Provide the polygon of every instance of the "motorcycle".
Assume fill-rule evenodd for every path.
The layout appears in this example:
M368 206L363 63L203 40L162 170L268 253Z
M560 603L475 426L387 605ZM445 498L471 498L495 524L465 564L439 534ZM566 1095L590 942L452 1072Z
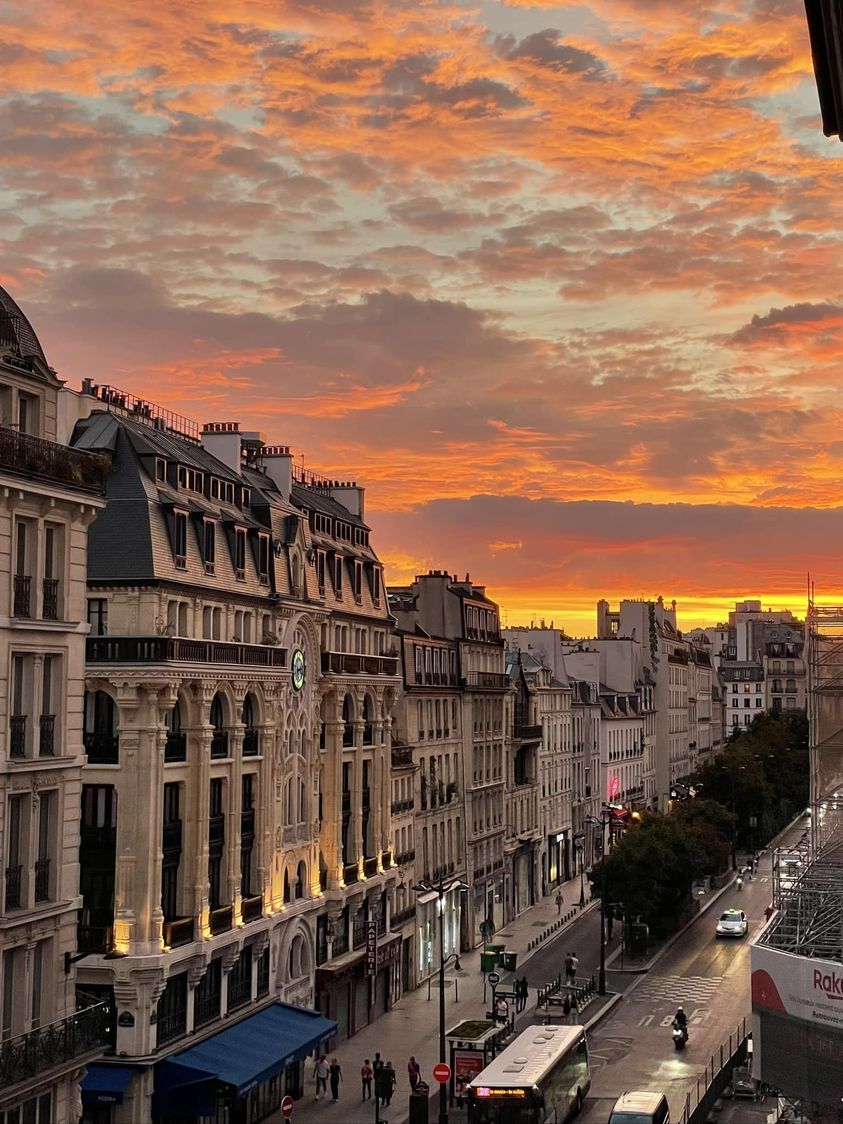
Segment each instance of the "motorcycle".
M672 1033L674 1046L677 1051L684 1049L688 1039L688 1033L687 1026L683 1026L674 1020L672 1027Z
M739 874L736 881L737 889L739 891L741 891L743 886L743 877Z

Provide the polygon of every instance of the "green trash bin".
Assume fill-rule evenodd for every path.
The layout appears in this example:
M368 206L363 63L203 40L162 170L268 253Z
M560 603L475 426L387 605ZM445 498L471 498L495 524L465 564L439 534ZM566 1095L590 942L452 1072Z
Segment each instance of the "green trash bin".
M497 944L487 943L484 951L494 953L497 963L501 964L503 954L505 950L505 944Z
M517 955L516 951L506 950L501 954L501 960L502 966L505 971L515 971L517 966Z
M484 973L494 972L497 967L497 954L492 951L483 951L480 956L481 966L481 971Z

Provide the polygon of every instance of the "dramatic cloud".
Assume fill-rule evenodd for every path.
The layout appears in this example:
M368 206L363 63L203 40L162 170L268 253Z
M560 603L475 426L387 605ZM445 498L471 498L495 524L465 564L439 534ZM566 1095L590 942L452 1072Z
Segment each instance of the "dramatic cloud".
M4 8L0 233L3 283L28 312L53 363L71 384L86 376L136 392L202 421L236 419L296 448L313 467L368 482L367 512L393 576L439 565L471 571L512 609L587 613L593 596L661 592L716 615L743 595L802 598L806 570L825 574L831 588L843 452L838 370L843 354L843 236L839 231L840 149L822 138L801 0L586 0L578 5L541 0L230 0L68 5L11 0Z

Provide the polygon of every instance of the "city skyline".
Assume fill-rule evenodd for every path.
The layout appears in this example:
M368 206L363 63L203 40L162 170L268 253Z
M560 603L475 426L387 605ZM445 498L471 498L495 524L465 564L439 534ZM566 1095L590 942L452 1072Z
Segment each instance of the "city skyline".
M803 6L798 0L708 0L691 10L630 0L378 3L372 0L167 6L152 0L142 14L95 0L81 14L48 0L35 12L19 2L7 5L3 251L0 281L20 303L64 380L115 384L200 421L235 420L293 448L317 472L360 479L389 583L442 567L486 584L513 624L545 617L573 633L592 634L598 597L676 597L681 627L718 623L738 599L753 597L803 616L810 570L820 600L839 600L836 565L843 543L838 495L842 456L836 372L843 339L843 278L837 222L838 142L822 139Z

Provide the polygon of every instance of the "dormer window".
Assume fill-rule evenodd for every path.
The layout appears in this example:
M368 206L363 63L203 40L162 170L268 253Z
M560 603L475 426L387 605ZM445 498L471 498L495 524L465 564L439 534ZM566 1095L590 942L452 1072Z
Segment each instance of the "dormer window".
M186 557L187 549L187 523L188 517L186 513L181 511L174 511L174 543L173 547L175 567L183 570L187 568L187 561Z
M207 519L203 521L203 558L205 573L210 575L215 573L215 536L216 528L214 522Z
M343 579L343 559L341 555L336 555L333 560L333 579L334 591L337 598L342 597Z
M245 564L246 554L246 530L242 528L235 528L234 535L234 566L236 579L240 581L244 581L246 576Z
M354 560L352 564L352 570L351 574L352 580L352 590L355 601L358 605L362 603L362 574L363 566L362 562L358 560Z
M270 553L270 537L266 534L258 534L257 564L259 580L263 583L268 583L269 577Z
M381 602L381 587L382 587L380 566L372 566L371 577L372 601L375 606L379 606Z
M155 463L155 477L157 481L166 483L167 477L167 464L166 460L160 458L156 458Z
M324 597L325 593L326 556L324 551L317 551L316 562L317 578L319 595Z
M250 507L250 488L242 488L241 493L241 507Z
M197 493L202 493L203 489L203 474L185 466L179 466L178 471L178 484L180 489Z

